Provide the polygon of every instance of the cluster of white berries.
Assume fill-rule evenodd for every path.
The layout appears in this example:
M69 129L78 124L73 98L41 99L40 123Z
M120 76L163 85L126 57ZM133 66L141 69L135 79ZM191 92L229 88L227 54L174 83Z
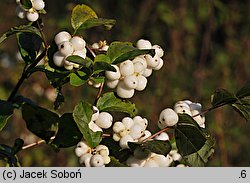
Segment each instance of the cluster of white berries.
M107 80L106 84L110 88L116 89L117 95L122 98L131 98L134 94L135 90L140 91L144 90L147 84L147 77L148 77L152 74L152 70L160 70L163 65L163 60L160 58L163 56L164 52L162 48L158 45L154 45L152 46L150 42L148 40L140 39L137 43L137 48L142 49L155 49L155 55L153 58L152 56L148 54L135 57L133 60L127 60L123 62L118 65L111 65L116 69L115 73L114 71L106 71L105 73Z
M93 107L93 114L91 120L89 124L89 128L94 132L100 131L104 131L101 129L107 129L111 127L113 122L113 118L111 114L107 112L99 112L98 108L94 106Z
M92 149L91 149L85 141L82 141L78 143L76 148L75 149L75 153L78 158L79 156L79 161L82 166L89 167L105 167L105 165L110 163L109 150L107 146L103 145L98 145L96 148Z
M179 118L177 114L178 113L184 114L183 113L190 115L196 121L200 127L205 128L205 117L199 113L203 112L202 111L202 105L199 103L194 103L188 100L183 100L185 101L180 101L175 104L174 106L174 110L170 108L167 108L162 111L161 111L158 122L158 127L161 129L165 128L169 126L173 126L178 123Z
M20 0L16 0L16 1L18 5L16 9L16 13L18 17L22 19L27 18L27 20L33 22L38 20L39 16L39 15L38 11L43 10L45 6L45 2L42 0L31 0L32 6L32 8L28 9L24 9L22 5L20 4Z
M79 56L85 59L86 57L86 51L87 53L86 47L85 49L86 44L85 40L81 37L77 36L72 37L69 33L65 31L61 31L55 36L54 40L58 47L58 51L53 55L53 61L55 65L59 67L63 67L68 70L72 70L74 68L79 68L79 64L73 63L65 59L69 56L74 55L75 55Z
M124 148L129 148L128 143L129 142L141 142L150 136L151 136L151 132L147 130L146 129L146 128L148 124L148 120L145 118L140 117L142 116L135 116L133 119L129 117L126 117L124 118L120 121L114 123L113 128L113 138L115 141L119 141L119 144L121 148L126 149Z

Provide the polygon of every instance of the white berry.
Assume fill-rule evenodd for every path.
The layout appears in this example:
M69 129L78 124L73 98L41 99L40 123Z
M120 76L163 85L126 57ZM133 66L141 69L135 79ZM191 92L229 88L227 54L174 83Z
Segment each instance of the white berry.
M134 94L134 89L129 88L125 86L124 82L119 82L119 84L117 86L116 91L118 96L122 98L131 98Z
M102 112L98 115L100 116L96 119L98 120L95 120L95 124L102 128L106 129L112 126L112 123L113 119L112 115L106 112Z
M152 135L150 131L146 130L145 129L144 134L137 140L140 142L144 141L146 139Z
M201 115L199 115L200 111L196 110L192 110L192 112L191 110L192 116L196 116L192 118L197 122L199 126L202 126L205 122L205 117Z
M150 41L143 39L141 39L137 41L136 45L138 49L151 49L152 47L151 43L150 42Z
M70 55L72 55L72 54L74 51L73 47L71 42L67 41L66 41L64 42L63 42L58 45L58 49L61 54L66 57Z
M40 10L44 9L45 5L44 1L42 0L32 0L32 4L33 8L39 11Z
M84 50L77 50L72 53L72 55L76 55L82 57L84 60L86 57L86 49L82 49Z
M160 70L163 66L164 63L162 59L160 58L158 58L159 62L159 63L156 67L152 68L155 70Z
M130 129L130 133L129 134L133 139L137 139L141 137L144 133L144 130L142 126L138 124L133 125Z
M134 140L130 135L126 135L122 137L119 142L120 147L125 149L128 148L129 148L128 143L129 142L134 142Z
M56 35L54 39L55 43L58 45L63 42L68 41L70 41L71 37L71 36L68 32L64 31L62 31L57 34Z
M154 160L150 158L149 161L148 159L144 165L144 167L159 167L159 164Z
M102 133L102 129L92 121L90 121L90 123L88 125L90 129L94 132L101 131Z
M84 165L86 167L91 167L90 162L90 160L93 155L89 153L82 155L79 160L80 164Z
M134 157L135 156L131 156L126 160L126 164L131 167L143 167L146 162L146 160L140 160Z
M156 56L154 57L150 56L152 55L147 54L146 56L145 54L146 63L147 61L147 66L150 68L154 68L158 66L160 62L160 58Z
M118 78L117 80L108 80L106 83L106 84L108 87L113 89L116 88L119 82Z
M36 12L35 12L31 11L33 12L27 12L26 17L28 21L34 22L38 20L39 16L40 15Z
M75 149L75 154L79 157L83 155L84 154L85 154L90 151L90 147L85 143L87 142L82 142L82 141L78 143Z
M153 156L152 159L161 167L166 167L170 166L170 162L169 161L164 155L157 154Z
M112 128L115 133L119 133L120 131L125 130L125 127L123 123L121 122L115 122Z
M134 122L132 118L128 117L124 117L122 120L122 122L127 129L129 129L133 126Z
M128 60L127 60L123 62L121 62L119 68L120 66L120 72L122 76L128 76L133 74L134 72L134 66L132 61Z
M138 84L138 80L136 76L134 75L128 75L130 76L126 76L123 81L124 81L125 86L130 89L134 89L137 88Z
M19 18L24 19L26 16L25 10L22 10L24 9L20 6L17 6L16 11L16 13Z
M93 106L93 115L92 113L91 121L94 121L98 119L99 115L99 109L95 106Z
M145 89L147 84L147 78L141 75L139 75L138 77L137 75L138 82L137 87L135 89L139 91L141 91Z
M96 154L92 156L90 160L90 165L93 167L102 167L104 164L104 160L102 156L98 154Z
M169 136L166 132L162 132L162 133L158 135L153 139L158 140L165 141L169 140Z
M168 126L174 126L178 121L178 116L176 112L170 108L166 108L168 109L164 109L160 114L158 124L159 128L164 128Z
M149 77L152 73L152 69L150 68L146 68L143 73L142 75L145 77Z
M82 38L78 36L75 36L71 38L70 41L72 44L74 48L74 50L83 50L85 48L86 44L85 40Z
M112 80L118 80L121 76L120 70L118 66L116 65L112 65L115 69L117 71L113 72L115 71L106 71L105 74L106 78L107 76L107 79Z
M53 61L56 66L61 67L64 65L64 59L65 57L63 55L62 56L58 50L53 56Z
M164 52L162 48L158 45L154 45L153 44L152 49L155 49L155 53L158 57L162 57L164 54Z

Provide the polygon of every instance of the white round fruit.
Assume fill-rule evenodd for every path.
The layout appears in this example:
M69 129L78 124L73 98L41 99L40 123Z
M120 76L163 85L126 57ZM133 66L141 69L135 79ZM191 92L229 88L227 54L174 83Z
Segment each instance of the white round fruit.
M163 110L160 114L159 118L158 125L160 128L164 128L170 126L174 126L178 121L178 116L176 112L170 108L167 108Z
M92 156L90 160L90 165L93 167L102 167L104 164L104 160L102 156L98 154L96 154Z
M115 122L112 128L115 133L120 133L120 131L125 130L125 127L123 123L121 122Z
M26 17L26 13L24 9L20 6L17 6L16 10L16 14L19 18L24 19Z
M84 60L86 57L86 52L83 50L85 49L81 50L77 50L72 53L72 55L76 55L82 57Z
M105 156L103 157L104 163L105 164L109 164L111 162L111 158L109 156Z
M146 56L145 54L145 58L147 63L148 68L154 68L158 66L160 62L160 58L156 56L154 57L150 56L152 55L147 54Z
M127 129L129 129L133 126L134 122L132 118L128 117L124 117L122 120L122 122L126 128Z
M109 154L109 150L107 146L101 144L99 145L94 149L98 152L100 152L100 155L104 156L108 156ZM105 155L102 155L101 151L105 150L103 151L105 151Z
M73 54L74 50L71 42L67 41L66 41L64 42L63 42L58 45L58 49L61 54L62 55L66 57Z
M132 61L128 60L125 61L121 63L120 64L119 69L120 67L120 72L122 76L128 76L134 74L134 66Z
M182 157L179 153L175 153L172 155L173 161L181 161Z
M197 122L199 126L202 126L205 122L205 117L201 115L199 115L200 111L196 110L192 110L192 112L191 110L192 116L196 116L192 118Z
M118 66L116 65L111 65L116 69L115 73L114 71L106 71L105 74L106 78L107 76L107 79L112 80L118 80L121 76L120 70Z
M137 88L138 82L138 80L136 76L134 75L128 75L130 76L125 76L123 81L126 87L130 89L134 89Z
M199 103L192 103L189 105L190 107L191 112L192 110L196 110L200 112L202 111L202 105Z
M65 57L63 55L62 56L58 50L53 56L53 62L56 66L61 67L64 65L64 59Z
M121 137L119 134L115 133L113 135L113 140L116 141L120 141Z
M72 43L74 50L83 50L85 48L86 44L85 40L82 38L78 36L75 36L71 38L70 41Z
M138 124L141 125L144 130L145 130L148 124L148 120L145 118L140 117L142 116L136 116L133 118L134 124Z
M175 103L174 110L176 113L184 114L183 113L190 115L191 117L192 115L189 107L190 106L185 103L177 103L176 105Z
M109 88L113 89L116 88L119 82L118 78L117 80L107 80L106 84Z
M166 132L162 132L162 133L158 135L153 139L157 140L166 141L170 139L168 134Z
M33 0L31 1L32 3L33 8L39 11L40 10L44 9L45 5L45 2L42 0Z
M141 142L143 141L152 135L150 131L146 130L145 130L143 135L141 135L143 136L139 138L138 141Z
M142 75L145 77L149 77L152 73L152 69L150 68L146 68L143 73Z
M85 143L87 142L81 142L83 141L79 142L78 141L77 147L76 145L75 152L76 156L80 157L81 156L87 153L91 150L90 147Z
M126 135L122 137L119 142L120 147L124 149L129 148L128 143L129 142L134 142L134 140L130 135Z
M121 130L119 133L120 136L122 137L127 135L131 132L130 131L129 129L123 129L125 130Z
M93 115L92 113L91 121L94 121L98 119L99 115L99 109L95 106L93 106Z
M158 45L154 45L153 44L152 49L155 49L155 52L156 56L161 57L164 55L164 52L162 48Z
M134 139L138 139L144 134L144 130L142 126L138 124L133 125L130 129L130 131L129 135Z
M88 125L90 129L94 132L101 131L102 133L102 129L92 121L90 121Z
M71 37L71 36L68 32L64 31L62 31L57 34L56 35L54 39L55 43L58 45L63 42L68 41L70 41Z
M156 70L160 70L163 66L164 63L162 59L160 57L159 59L159 64L155 67L152 69Z
M145 69L146 69L143 64L142 62L136 61L138 62L134 62L134 73L137 74L143 74Z
M118 96L122 98L131 98L134 94L134 89L131 89L125 86L124 82L121 81L117 86L116 91Z
M147 67L147 63L144 57L145 56L138 56L136 57L132 60L133 64L137 63L138 62L142 64L145 70Z
M32 12L34 11L30 12L27 12L26 15L27 20L33 22L37 21L39 17L39 14L36 12Z
M157 154L153 156L152 159L161 167L168 167L170 165L169 160L163 155Z
M138 49L151 49L152 47L151 43L150 42L150 41L143 39L141 39L137 41L136 45Z
M90 160L93 155L89 153L82 155L79 159L80 164L84 165L86 167L91 167L90 162Z
M64 64L64 68L67 70L72 70L74 67L73 63L72 65L69 65L65 63Z
M102 112L98 115L100 116L96 119L98 120L95 120L95 124L99 126L101 128L106 129L112 126L113 119L112 115L106 112Z
M143 167L146 162L146 160L140 160L134 157L135 156L131 156L126 160L126 164L131 167Z
M145 89L147 84L147 80L146 77L145 77L141 75L139 75L138 77L137 75L138 82L137 87L135 89L139 91L141 91Z

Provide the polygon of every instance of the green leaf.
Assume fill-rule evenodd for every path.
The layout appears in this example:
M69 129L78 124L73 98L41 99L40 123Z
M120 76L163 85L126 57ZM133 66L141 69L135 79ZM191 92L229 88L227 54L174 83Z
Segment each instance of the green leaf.
M120 63L126 60L135 58L137 56L145 54L149 54L154 55L155 53L154 49L149 49L141 50L136 48L132 46L132 43L126 42L115 42L111 43L107 52L107 56L109 56L111 63L116 64Z
M29 25L19 25L21 26L14 27L9 30L0 37L0 44L10 36L18 33L31 33L39 36L40 38L41 36L41 35L39 31L36 27Z
M152 141L148 141L142 144L142 147L149 150L154 153L158 154L162 154L166 156L171 150L171 145L169 141L154 140Z
M112 156L110 156L111 161L110 162L110 163L105 166L108 167L126 167L128 166L122 163L120 163L120 161L114 157Z
M42 39L38 36L34 34L28 33L18 33L17 35L17 39L19 51L24 61L28 64L34 62L40 49L42 43Z
M92 115L93 111L92 112L92 107L89 103L82 101L80 103L75 106L73 113L73 117L79 129L83 135L84 139L87 141L88 145L92 148L96 147L101 141L102 139L101 134L103 133L99 132L93 132L91 129L90 130L88 125L91 120Z
M113 92L108 92L110 93L105 93L102 97L101 96L97 102L97 108L101 111L111 112L112 111L122 112L130 114L131 117L135 116L137 112L137 110L135 106L132 102L124 100L121 99L116 97Z
M51 137L55 135L57 130L59 120L59 116L57 114L46 109L38 106L26 103L22 107L22 116L26 123L26 125L28 129L39 137L43 139L48 143Z
M102 26L102 25L106 27L107 30L109 30L115 25L116 21L117 20L111 19L95 18L91 18L85 21L85 22L81 24L77 30L83 30L98 26Z
M91 66L92 62L93 61L89 58L88 57L85 59L77 55L70 55L72 56L68 56L66 59L66 60L80 65L84 67L88 67L87 68Z
M214 139L210 136L206 136L207 139L205 143L202 147L201 149L194 153L190 154L186 156L184 156L184 158L188 165L194 167L202 167L206 166L206 165L213 154L214 153L215 139Z
M141 147L140 145L139 147L138 147L135 149L133 154L135 158L142 160L147 159L149 156L150 158L151 152L149 149Z
M211 103L214 109L215 108L216 108L222 105L229 104L235 103L234 102L238 99L235 96L226 90L225 89L221 89L217 91L211 96Z
M201 130L198 126L197 122L193 120L194 119L190 116L185 114L178 114L179 116L179 120L175 129L175 134L176 144L178 149L180 153L184 156L194 153L201 149L201 148L205 143L206 139Z
M10 118L13 113L14 108L12 104L12 103L6 101L0 100L0 131L4 128L7 123L8 119Z
M236 111L248 122L250 122L250 97L247 98L246 96L244 99L238 99L236 103L235 101L235 103L231 105L235 111Z
M32 8L32 4L30 0L20 0L20 2L21 6L25 9L29 9Z
M73 86L80 86L87 82L88 78L90 78L86 75L87 74L81 71L76 71L78 72L72 73L70 75L70 84Z
M102 62L111 63L110 59L107 55L103 54L100 54L96 56L94 60L94 64L96 62Z
M250 81L249 81L236 93L236 97L240 98L249 97L250 97Z
M93 74L98 74L103 71L112 71L116 72L116 70L112 65L105 62L95 62L94 65L94 70Z
M78 5L75 7L74 8L72 12L71 18L71 22L72 26L74 29L78 29L81 25L89 19L96 18L98 18L96 14L89 6L82 4L83 5Z
M79 131L78 127L73 118L72 113L65 113L60 117L58 129L58 133L57 133L55 138L52 142L52 144L57 146L59 148L65 148L70 147L75 145L81 140L83 136L81 132Z

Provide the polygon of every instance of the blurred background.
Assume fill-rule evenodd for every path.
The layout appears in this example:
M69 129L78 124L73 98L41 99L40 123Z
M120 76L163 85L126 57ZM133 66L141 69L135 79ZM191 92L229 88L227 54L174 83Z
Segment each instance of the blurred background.
M143 92L137 92L132 101L136 103L140 115L144 116L149 119L151 131L156 131L156 124L160 111L167 107L172 107L177 101L185 99L201 103L205 109L210 107L210 96L217 88L224 88L234 92L242 86L250 77L250 1L246 0L237 1L231 0L206 0L202 1L188 0L180 0L176 1L168 0L93 0L55 0L51 1L45 0L47 15L43 16L46 37L50 43L56 33L62 30L72 31L70 24L70 16L72 8L77 4L82 3L89 5L96 11L99 17L116 19L117 23L111 31L107 31L102 28L95 28L87 31L82 35L90 44L104 39L109 43L117 40L135 42L141 38L148 39L154 44L160 44L165 51L164 58L164 67L159 71L154 73L149 79L147 87ZM206 125L208 129L215 137L217 141L215 153L207 166L250 166L250 125L228 106L206 114ZM0 99L6 100L19 78L22 71L23 63L18 58L16 40L15 35L0 45ZM79 166L78 159L74 154L74 148L62 149L57 153L50 147L44 144L37 147L24 150L18 154L22 166ZM40 73L36 73L25 82L19 92L23 95L28 97L42 106L53 110L53 103L55 96L55 91L49 84L44 75ZM25 124L21 117L20 110L15 112L8 124L0 134L0 143L12 145L16 138L22 137L27 145L39 139L26 130ZM71 112L79 100L85 100L92 102L98 90L85 85L80 87L72 87L66 84L63 89L66 103L57 113ZM26 24L25 20L18 19L15 13L16 5L15 0L1 0L0 13L0 31L1 35L10 28L17 25Z

